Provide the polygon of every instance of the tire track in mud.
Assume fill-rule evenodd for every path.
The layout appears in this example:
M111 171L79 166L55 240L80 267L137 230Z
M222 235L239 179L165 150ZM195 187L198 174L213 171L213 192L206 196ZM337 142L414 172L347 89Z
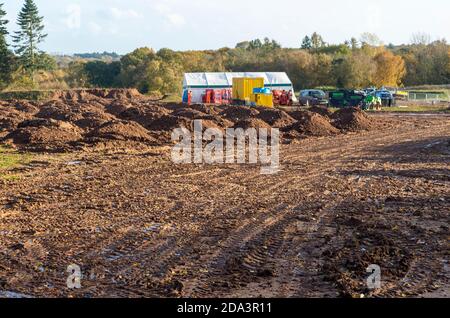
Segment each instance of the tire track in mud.
M199 184L199 177L206 176L204 186L211 192L194 199L208 206L208 200L218 201L219 205L213 207L214 222L221 223L229 218L239 220L237 229L234 223L211 227L211 219L196 220L199 230L190 232L179 229L167 236L156 240L142 232L142 221L136 220L137 226L119 235L116 231L90 245L86 259L103 262L110 265L111 276L126 275L130 273L143 274L144 269L157 280L170 276L171 269L187 269L190 273L185 281L182 277L174 276L185 284L183 296L210 297L216 289L221 296L251 294L252 282L256 282L264 295L291 297L322 295L331 292L328 285L322 291L318 285L320 279L315 271L321 264L314 261L314 249L327 245L324 234L331 230L332 219L327 217L334 205L324 207L322 211L306 214L315 220L304 221L297 232L291 229L305 210L314 211L314 205L304 198L305 192L321 185L321 177L339 164L348 159L348 155L355 157L361 154L372 152L378 143L398 144L411 135L413 128L399 133L377 132L372 136L343 138L336 144L326 140L320 140L310 145L291 146L280 157L286 163L285 170L274 176L260 176L258 167L239 167L235 169L216 169L195 171L206 167L197 167L183 175L188 183ZM115 281L99 281L97 290L123 297L147 297L164 295L156 287L140 285L138 276L127 284ZM277 208L264 211L249 211L239 221L241 209L234 204L228 205L228 200L239 201L237 184L245 186L241 191L248 191L249 200L243 199L246 207L258 196L268 204L278 203ZM237 265L236 273L238 278L244 277L245 286L225 286L218 289L213 284L226 278L227 264L235 258L241 258ZM411 265L410 273L405 276L405 284L426 285L423 272L422 261ZM201 259L185 265L184 261L189 258L203 237L210 238L208 249ZM446 127L421 129L420 140L446 131ZM163 164L161 178L170 178L172 170L170 164ZM285 202L292 202L292 194L300 195L303 205L291 206ZM308 159L300 164L308 171L299 174L295 169L298 159ZM274 277L258 277L258 270L266 270L273 272ZM186 210L192 210L191 197L180 198L186 205ZM129 220L124 220L115 226L119 229L134 223ZM155 181L148 181L140 179L146 187L151 187ZM178 179L163 185L167 190L172 183L176 187ZM55 279L54 284L65 284L65 280ZM199 273L199 269L212 269L207 273ZM126 178L126 170L121 169L119 174ZM305 256L298 263L298 254ZM319 158L315 158L315 151L320 152ZM139 263L139 267L134 268L132 263ZM284 187L290 192L284 194ZM52 260L59 257L51 255ZM300 232L301 240L297 240ZM293 187L299 182L298 188ZM430 265L431 271L436 270Z
M261 215L258 219L249 221L238 229L229 234L225 240L220 245L220 249L213 254L209 259L208 263L202 269L207 271L207 272L188 284L184 294L187 297L207 297L215 287L211 287L210 283L213 278L220 277L226 269L227 263L230 260L246 253L250 245L259 246L264 242L267 237L268 233L272 234L282 228L283 222L286 222L286 214L279 213L287 208L285 204L277 207L278 216ZM254 256L246 259L245 264L247 268L255 268L258 262L263 263L265 259L264 255L274 254L276 249L281 246L281 240L278 239L271 242L267 241L268 245L265 253L261 257L261 249L259 256L254 250Z

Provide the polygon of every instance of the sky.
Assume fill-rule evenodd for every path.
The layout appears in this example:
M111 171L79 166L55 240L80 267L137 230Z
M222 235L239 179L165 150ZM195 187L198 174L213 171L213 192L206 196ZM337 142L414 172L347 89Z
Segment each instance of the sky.
M312 1L294 0L56 0L35 0L45 23L45 29L49 36L40 48L50 53L71 54L75 53L113 51L123 55L139 47L166 48L177 50L217 49L224 47L234 47L236 43L247 40L267 37L275 39L285 47L299 47L303 37L316 31L329 43L340 43L353 37L358 38L364 32L375 33L385 43L404 44L409 43L413 33L425 33L430 35L432 40L445 38L450 41L450 0L316 0ZM24 0L0 0L8 14L10 32L14 30L17 17Z

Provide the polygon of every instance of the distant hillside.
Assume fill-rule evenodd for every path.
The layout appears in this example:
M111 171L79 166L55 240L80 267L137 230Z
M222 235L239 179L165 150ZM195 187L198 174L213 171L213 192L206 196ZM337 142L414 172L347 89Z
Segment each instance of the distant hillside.
M62 68L66 68L71 62L78 61L84 61L88 62L93 61L100 61L108 63L120 61L121 55L114 52L105 52L101 53L95 52L93 53L78 53L71 55L54 54L52 55L56 61L58 66Z
M94 59L101 60L110 58L114 60L119 60L121 56L118 54L114 52L106 52L106 51L102 53L97 52L91 53L77 53L73 55L76 57L78 57L84 59Z

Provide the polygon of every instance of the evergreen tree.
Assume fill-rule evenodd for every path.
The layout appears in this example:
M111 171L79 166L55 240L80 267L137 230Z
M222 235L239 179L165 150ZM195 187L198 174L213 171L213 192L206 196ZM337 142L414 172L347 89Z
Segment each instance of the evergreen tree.
M25 0L24 6L19 14L17 22L20 28L13 37L13 42L14 40L16 54L18 54L20 58L21 66L32 74L38 68L39 62L42 52L39 50L38 45L43 42L47 34L44 33L43 17L39 16L38 8L37 7L33 0Z
M308 49L308 50L312 48L312 45L311 40L309 36L305 36L302 42L301 48L304 49Z
M10 22L5 19L6 13L2 8L3 4L0 2L0 88L9 84L11 79L13 59L12 53L9 51L6 39L8 32L6 26Z

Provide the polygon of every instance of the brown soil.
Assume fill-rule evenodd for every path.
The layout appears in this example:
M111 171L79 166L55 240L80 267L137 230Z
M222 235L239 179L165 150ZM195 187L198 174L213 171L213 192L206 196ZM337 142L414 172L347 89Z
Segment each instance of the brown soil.
M236 123L236 122L247 119L247 118L256 117L259 113L259 111L253 108L251 108L243 106L226 106L228 107L223 107L224 109L225 110L221 111L219 115L224 118Z
M247 119L240 121L235 124L233 128L240 128L247 129L251 128L260 129L266 129L270 130L271 128L271 126L263 120L255 118L250 118L252 119Z
M282 131L286 133L286 137L289 138L295 137L299 135L304 136L318 136L316 137L335 135L339 133L339 130L332 126L328 119L316 113L311 112L307 111L302 111L300 117L300 113L295 114L298 121L290 126L284 128Z
M193 121L190 119L183 117L178 117L170 115L165 115L153 121L149 124L148 129L154 131L172 131L175 129L183 127L189 129L190 131L193 126Z
M95 129L86 135L90 140L107 139L109 140L136 141L144 142L153 141L155 140L151 137L146 129L135 122L121 120L114 120L116 121L111 121L104 124Z
M331 118L333 114L334 113L327 108L328 107L322 106L314 106L310 108L309 107L309 111L320 114L321 115L325 117Z
M66 122L49 119L39 119L35 120L30 120L22 122L17 129L5 137L6 141L11 140L14 144L22 146L25 149L29 151L36 151L40 152L44 151L53 152L62 152L70 149L74 142L78 141L82 138L80 129L72 124Z
M373 125L372 121L366 113L362 111L358 108L345 108L337 111L332 115L333 125L338 128L342 130L349 131L354 131L367 130L372 129Z
M289 115L285 112L281 110L273 109L263 109L259 110L260 113L256 116L260 119L264 121L274 128L281 128L289 126L295 123L296 120Z
M387 124L382 129L298 140L296 144L281 145L280 173L262 176L259 165L200 165L196 164L176 165L171 160L171 148L166 145L128 149L124 146L145 135L145 128L129 122L115 122L99 127L97 135L126 139L115 152L74 151L63 155L37 154L29 164L2 172L17 175L13 180L3 180L0 189L0 296L12 292L35 297L290 297L420 297L445 291L450 287L448 268L448 214L450 203L448 163L450 159L450 119L448 115L418 116L377 114L377 120ZM21 124L20 130L40 129L52 135L52 140L66 140L66 136L55 136L58 132L78 129L69 123L42 119ZM372 290L367 289L367 266L372 264L381 266L382 289ZM82 271L81 289L67 289L67 266L78 264ZM129 130L137 132L128 137ZM125 135L116 137L119 130Z

